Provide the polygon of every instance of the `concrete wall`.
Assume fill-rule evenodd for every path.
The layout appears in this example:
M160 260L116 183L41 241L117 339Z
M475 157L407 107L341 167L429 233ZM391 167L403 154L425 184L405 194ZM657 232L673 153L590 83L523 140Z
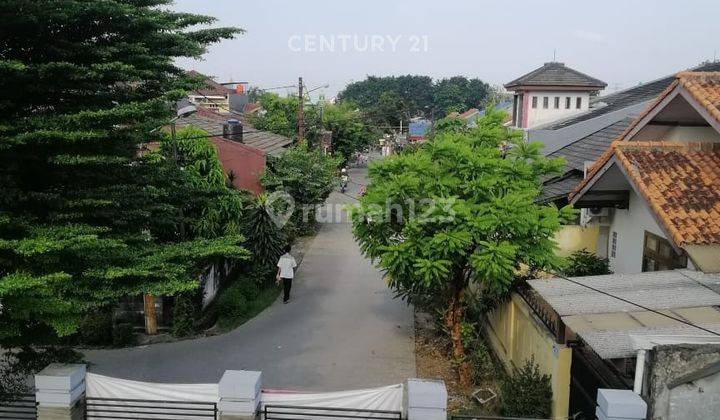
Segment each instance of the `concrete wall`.
M521 367L524 362L533 356L541 372L550 376L553 393L553 403L552 410L553 418L564 418L569 414L570 373L572 350L564 345L555 343L555 339L519 295L513 294L508 302L502 304L488 315L488 321L484 324L491 347L510 373L513 367Z
M608 244L608 257L610 264L610 269L615 273L621 274L632 273L638 273L642 271L642 262L645 230L663 238L667 238L653 217L644 200L630 190L629 209L615 209L609 231ZM617 232L617 244L615 257L612 256L611 247L613 232Z
M529 91L525 93L525 97L529 102L526 128L532 128L581 113L589 109L589 92L555 91ZM582 104L580 109L576 109L576 97L582 98ZM532 98L537 96L537 108L532 108ZM543 98L548 96L548 108L543 108ZM555 109L555 97L559 97L560 101L559 108ZM570 108L566 110L566 98L570 96Z
M657 347L654 351L649 370L649 386L647 390L647 397L649 401L650 419L656 420L677 419L691 420L698 419L720 419L720 372L679 385L669 389L668 384L686 375L697 372L711 364L720 362L720 345L675 345Z
M584 227L577 225L565 225L555 235L554 239L558 245L558 249L557 254L564 257L569 255L576 251L585 249L590 252L597 253L600 228L598 225L591 225Z

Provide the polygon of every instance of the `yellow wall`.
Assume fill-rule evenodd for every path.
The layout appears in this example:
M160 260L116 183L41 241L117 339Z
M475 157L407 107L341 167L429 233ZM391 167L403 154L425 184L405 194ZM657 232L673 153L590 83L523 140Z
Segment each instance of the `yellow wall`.
M513 293L511 299L497 308L488 315L488 320L485 327L491 345L510 373L513 366L520 367L528 359L533 356L541 372L550 376L553 393L553 418L566 418L569 410L570 370L572 354L572 350L564 345L555 343L555 339L519 295Z
M597 246L599 234L599 225L588 225L586 228L579 225L565 225L556 234L554 239L558 245L558 255L565 257L576 251L584 249L593 253L597 253Z

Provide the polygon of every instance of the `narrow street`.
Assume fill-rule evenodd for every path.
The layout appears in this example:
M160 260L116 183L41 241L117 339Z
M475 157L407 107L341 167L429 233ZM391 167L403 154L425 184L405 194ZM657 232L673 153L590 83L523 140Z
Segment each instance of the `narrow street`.
M89 351L85 353L92 372L123 378L148 381L193 383L216 382L227 369L262 370L264 387L305 390L343 390L399 383L415 374L412 308L392 297L392 292L386 288L379 272L360 253L348 223L324 223L312 242L297 273L290 304L284 305L278 300L260 315L226 335L126 349ZM352 182L346 195L334 192L327 202L333 204L348 203L365 182L366 170L355 169L350 172Z

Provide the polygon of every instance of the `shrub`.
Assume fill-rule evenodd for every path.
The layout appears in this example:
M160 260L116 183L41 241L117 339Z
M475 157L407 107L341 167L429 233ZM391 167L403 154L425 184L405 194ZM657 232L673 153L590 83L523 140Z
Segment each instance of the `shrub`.
M477 340L469 355L472 368L472 375L473 383L480 384L492 374L494 370L494 366L492 358L486 345L482 340Z
M248 301L243 293L243 289L239 286L243 283L238 282L238 283L232 285L223 291L222 291L217 303L217 312L219 317L219 321L222 325L223 320L229 320L243 317L246 313L248 309Z
M196 298L191 294L181 294L176 297L174 305L172 309L172 325L171 334L176 337L186 337L192 335L196 332L196 321L200 312L198 303L196 302Z
M133 325L130 323L119 323L114 326L112 336L113 345L116 347L126 347L135 345L137 341L134 331Z
M79 329L79 339L82 344L97 346L101 346L110 345L113 341L112 333L113 329L112 310L105 308L87 314L81 323Z
M234 286L239 289L239 293L243 295L248 302L253 301L257 299L260 292L260 290L256 282L252 281L249 279L243 279Z
M601 258L594 254L584 249L573 253L567 258L567 265L563 272L564 275L572 277L577 276L589 276L609 274L613 273L609 270L609 263L607 259Z
M549 376L540 373L539 369L533 358L526 361L520 369L514 368L512 376L504 381L501 386L501 413L504 416L517 417L526 417L547 418L551 416L552 396L552 391Z

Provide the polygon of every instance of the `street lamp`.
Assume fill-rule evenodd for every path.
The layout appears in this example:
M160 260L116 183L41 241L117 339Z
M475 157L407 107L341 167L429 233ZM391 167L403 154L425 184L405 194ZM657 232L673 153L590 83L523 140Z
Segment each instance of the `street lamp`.
M172 147L173 159L175 163L176 167L179 167L179 162L177 146L176 131L176 122L178 119L187 117L197 112L197 107L193 105L189 105L176 110L176 116L170 120L171 131Z

